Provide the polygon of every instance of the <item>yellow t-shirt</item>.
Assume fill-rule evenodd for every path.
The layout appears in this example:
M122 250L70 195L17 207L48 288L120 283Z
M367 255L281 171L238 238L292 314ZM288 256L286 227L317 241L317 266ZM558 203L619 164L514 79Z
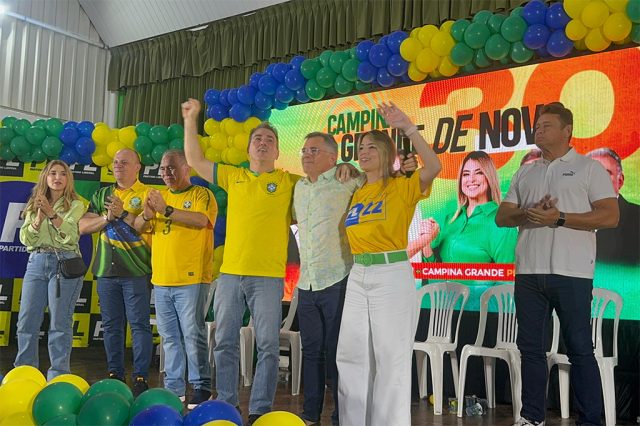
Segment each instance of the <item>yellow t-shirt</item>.
M279 169L258 175L249 170L215 163L214 168L214 182L228 192L227 223L225 247L221 272L228 274L273 277L281 278L285 276L289 232L294 185L301 177Z
M184 190L174 192L166 189L161 192L167 204L177 210L204 213L210 221L206 228L196 228L165 217L157 212L153 225L152 270L152 284L163 286L173 286L206 283L212 282L213 276L213 229L217 212L217 205L213 194L206 188L194 185Z
M401 250L405 250L408 244L408 230L418 201L427 198L431 190L430 186L425 193L421 193L420 186L419 173L415 172L411 178L402 177L389 179L386 188L382 180L372 184L365 184L354 193L345 223L350 246L353 254L372 253Z

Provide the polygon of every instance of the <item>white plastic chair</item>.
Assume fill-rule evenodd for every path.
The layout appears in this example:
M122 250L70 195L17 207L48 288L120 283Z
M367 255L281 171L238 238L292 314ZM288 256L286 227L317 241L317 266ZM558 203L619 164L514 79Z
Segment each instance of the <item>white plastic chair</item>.
M478 333L475 343L471 345L465 345L461 353L459 382L458 387L458 417L463 417L465 383L468 358L472 356L482 356L484 365L485 385L488 407L495 408L495 397L494 378L495 362L497 358L504 360L508 365L511 383L512 401L514 421L519 419L521 406L521 383L520 374L521 368L520 353L516 344L517 333L518 329L514 299L514 285L506 284L489 288L482 294L480 304L480 315ZM492 297L496 299L498 310L498 318L496 343L493 348L483 346L486 329L489 302Z
M465 304L469 296L469 287L455 282L440 282L425 285L417 291L417 307L419 312L423 297L428 294L431 301L428 335L426 341L415 341L413 348L416 355L420 397L425 397L427 393L427 356L430 363L432 375L432 385L434 397L434 414L441 415L443 403L443 360L445 353L450 355L456 398L458 394L458 365L456 352L459 326ZM454 332L452 324L455 308L460 308L456 326Z
M616 408L614 374L614 369L617 365L618 355L617 340L619 321L623 305L623 299L619 294L613 291L600 288L593 288L592 293L591 315L592 337L596 359L600 371L604 401L606 426L612 426L616 424ZM560 331L560 321L554 310L553 317L553 329L552 348L548 358L549 372L554 365L558 365L561 413L562 418L569 418L569 373L571 365L566 354L557 354ZM602 330L603 316L610 302L615 305L615 314L613 332L612 356L604 356L603 351Z

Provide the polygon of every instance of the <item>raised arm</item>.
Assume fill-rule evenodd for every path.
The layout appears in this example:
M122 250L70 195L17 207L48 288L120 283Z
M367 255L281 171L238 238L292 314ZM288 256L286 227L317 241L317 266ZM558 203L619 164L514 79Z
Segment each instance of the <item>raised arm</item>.
M184 151L187 162L201 177L210 182L213 182L213 167L214 163L205 158L199 143L197 129L197 119L201 109L200 101L191 98L182 104L182 114L184 122Z

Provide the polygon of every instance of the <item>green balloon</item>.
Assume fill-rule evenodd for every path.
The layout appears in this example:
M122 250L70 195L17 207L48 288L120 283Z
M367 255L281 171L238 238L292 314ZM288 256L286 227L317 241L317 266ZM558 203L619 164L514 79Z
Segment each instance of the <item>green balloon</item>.
M63 147L62 143L57 137L49 136L45 138L42 144L42 151L49 157L53 158L57 158L61 151Z
M3 127L1 128L0 129L0 145L5 144L9 144L10 142L16 135L13 129L8 127Z
M10 147L13 152L16 156L20 156L30 152L30 145L24 136L15 136L10 143Z
M334 53L330 50L325 50L320 54L319 59L320 62L323 67L328 67L330 59L333 54Z
M155 162L153 158L150 153L149 154L145 154L141 155L141 161L143 165L147 166L155 164Z
M18 156L18 160L23 163L30 163L33 161L33 157L31 152L30 150L24 154Z
M457 19L451 27L450 32L451 36L458 42L464 41L464 33L467 27L472 23L466 19Z
M245 161L241 163L237 166L239 167L247 169L249 169L250 165L250 163L249 161Z
M525 63L532 59L534 52L525 46L522 41L517 41L511 45L510 54L511 60L516 63Z
M468 64L473 60L474 55L474 51L468 46L463 42L458 42L453 48L450 53L451 62L456 66L463 67Z
M504 20L501 27L500 32L503 37L508 41L511 42L521 41L528 27L526 21L521 17L516 15L512 15Z
M472 62L462 67L463 72L468 73L473 73L478 70L477 69Z
M33 128L34 127L40 128L44 130L45 129L46 121L47 120L41 119L36 119L32 124Z
M59 119L55 118L51 118L46 121L45 125L45 129L48 135L51 136L59 137L63 129L63 124Z
M182 125L178 124L173 124L168 127L169 136L170 140L178 139L182 139L184 136L184 129Z
M40 146L46 137L46 133L44 129L37 127L30 127L25 133L25 137L30 144L36 146Z
M175 138L177 139L173 139L169 144L169 149L174 150L184 150L184 143L183 139L179 138Z
M332 70L338 74L342 73L342 68L345 63L349 58L349 53L346 51L338 51L333 53L329 59L329 66Z
M169 135L168 130L165 126L157 125L158 126L153 126L149 132L149 138L156 144L168 144L169 140Z
M485 49L478 49L475 53L474 58L474 62L477 67L481 68L485 68L491 65L491 61L487 56L484 50Z
M143 122L141 122L136 125L136 134L139 136L148 136L149 133L152 127L149 123Z
M344 64L342 68L342 76L347 80L352 82L356 82L358 78L357 77L357 70L360 63L357 59L348 59Z
M151 157L152 157L155 163L160 163L161 160L163 155L168 148L168 145L163 144L159 144L155 146L154 147L151 153Z
M93 396L84 402L77 416L77 426L93 426L97 425L106 426L119 426L127 424L129 417L130 403L119 393L107 391Z
M636 23L640 23L640 1L638 0L629 0L626 7L626 13L628 17L632 22Z
M518 6L511 11L510 16L521 16L524 8L523 6Z
M3 160L10 161L14 159L15 155L11 149L9 145L2 145L4 146L0 146L0 158Z
M77 426L77 414L64 414L66 415L59 416L52 419L43 424L43 426Z
M361 91L369 90L371 88L371 84L369 83L365 83L359 80L358 79L355 83L355 86L356 90Z
M474 15L472 21L475 23L487 24L489 20L493 15L492 11L486 10L481 10Z
M472 22L466 29L464 33L464 41L467 45L473 49L478 49L483 48L491 34L489 29L487 25L477 22Z
M354 86L354 83L345 79L342 75L338 75L335 80L334 87L336 91L340 94L345 95L349 93L353 90Z
M165 405L173 408L180 413L183 411L183 404L178 397L172 392L163 388L151 388L139 395L131 406L129 415L132 420L137 414L150 407L156 405Z
M498 61L503 59L508 56L510 49L510 43L505 40L502 36L498 34L493 34L487 41L485 48L485 52L487 56L491 59Z
M137 152L142 155L150 154L153 148L153 142L147 136L141 135L136 138L134 142L134 147Z
M13 129L13 125L17 120L17 118L10 116L8 116L4 118L3 117L2 122L3 126L8 128Z
M639 44L640 44L640 24L634 24L632 28L631 34L631 38L634 43Z
M110 392L118 394L124 398L129 404L133 402L133 395L130 389L126 384L119 380L113 379L103 379L93 384L84 395L82 403L85 404L88 400L97 395Z
M327 87L325 95L326 97L330 97L336 95L337 93L334 87L332 86L328 88Z
M36 424L40 425L56 417L68 414L76 414L80 409L82 397L82 393L77 387L72 384L63 382L49 384L39 392L33 402L32 414Z
M31 151L32 159L34 162L39 163L47 160L47 156L41 148L42 147L38 147L34 146Z
M300 67L300 71L303 76L306 80L310 80L315 79L317 73L322 67L322 66L318 58L312 59L307 59L303 61Z
M313 100L319 100L324 97L326 93L326 89L318 84L316 80L313 79L308 81L305 85L305 91L308 97Z
M316 77L317 84L326 89L333 86L335 82L337 75L330 67L324 67L319 70Z
M489 19L487 24L491 32L495 34L500 32L501 26L507 17L505 15L499 14L493 14Z
M348 50L350 58L353 59L357 59L357 56L356 49L357 48L353 47Z
M17 134L22 136L25 135L26 131L31 128L31 124L28 120L24 119L19 119L13 123L13 129Z
M218 208L225 208L227 205L227 193L222 190L215 193L215 197Z

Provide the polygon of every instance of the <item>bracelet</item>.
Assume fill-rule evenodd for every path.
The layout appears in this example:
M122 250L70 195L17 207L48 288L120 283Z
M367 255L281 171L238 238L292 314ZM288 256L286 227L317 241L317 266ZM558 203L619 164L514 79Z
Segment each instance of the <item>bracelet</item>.
M54 212L55 213L51 216L48 216L48 218L50 221L55 220L58 216L58 214Z
M105 222L109 222L108 215L109 214L103 214L102 216L105 221Z
M409 137L414 134L418 132L418 129L416 125L413 125L413 126L406 130L403 130L404 135L407 137Z
M145 213L141 213L141 218L142 216L143 221L147 222L151 221L152 218L146 218L144 214Z

